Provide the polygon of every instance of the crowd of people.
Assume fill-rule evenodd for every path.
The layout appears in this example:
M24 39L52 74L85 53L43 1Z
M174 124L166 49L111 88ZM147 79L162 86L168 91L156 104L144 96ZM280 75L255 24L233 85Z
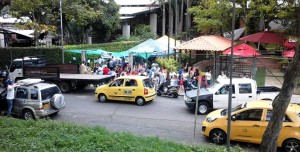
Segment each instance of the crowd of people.
M183 68L178 70L172 69L168 71L166 67L161 67L157 64L153 63L151 67L147 67L147 65L143 63L135 65L132 68L128 63L118 60L109 60L106 65L95 64L93 69L91 69L92 73L99 75L111 75L117 77L129 75L144 76L151 78L157 90L160 85L164 83L170 86L180 86L180 93L184 92L184 88L189 80L195 86L199 85L198 78L200 74L199 69L192 67L188 67L187 63ZM205 74L201 78L200 85L204 87L210 86L212 82L212 77L211 70L207 70ZM83 61L80 67L80 73L85 74L90 73L84 61ZM227 77L222 70L217 79L221 81L228 78Z

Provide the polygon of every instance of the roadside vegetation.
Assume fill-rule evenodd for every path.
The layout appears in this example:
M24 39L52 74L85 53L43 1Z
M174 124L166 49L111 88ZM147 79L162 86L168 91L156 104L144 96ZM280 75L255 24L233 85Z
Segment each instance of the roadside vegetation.
M69 123L47 120L29 121L25 121L17 119L2 117L0 120L0 151L4 152L9 151L86 151L99 151L120 152L124 151L137 152L145 151L144 152L185 152L221 152L225 151L225 147L221 146L208 145L206 146L194 146L175 143L170 141L162 140L156 137L141 137L135 136L129 133L112 133L101 127L86 127ZM236 147L231 149L234 152L239 152L244 150Z
M255 78L257 83L258 88L259 87L261 87L265 86L266 71L266 69L264 68L258 68L256 72Z

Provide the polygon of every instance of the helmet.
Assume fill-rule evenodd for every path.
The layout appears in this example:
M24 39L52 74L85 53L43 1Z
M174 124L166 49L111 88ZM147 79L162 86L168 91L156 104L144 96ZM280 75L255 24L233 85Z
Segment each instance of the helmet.
M8 78L7 83L9 85L11 85L15 82L13 80L9 79Z

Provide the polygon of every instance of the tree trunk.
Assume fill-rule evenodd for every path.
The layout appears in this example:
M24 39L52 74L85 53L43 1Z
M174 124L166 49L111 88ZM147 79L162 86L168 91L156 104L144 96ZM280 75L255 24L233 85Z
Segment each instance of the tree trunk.
M179 25L178 29L178 33L182 33L183 25L183 16L184 12L183 14L184 6L184 2L185 1L181 0L180 13Z
M173 37L174 25L174 11L172 7L172 3L171 0L168 1L170 1L169 8L169 27L170 25L169 29L169 33L170 37Z
M165 6L165 2L163 2L163 12L162 25L162 36L165 35L166 19L166 13Z
M284 117L287 108L290 102L293 91L297 84L298 79L300 75L300 66L299 45L299 41L298 39L298 43L295 56L291 63L289 65L284 77L284 80L283 85L279 94L275 99L273 102L272 107L273 105L273 110L271 118L265 132L264 133L262 141L260 148L260 152L273 152L277 150L277 142L280 131L282 127L283 122L282 121Z
M178 0L175 0L175 37L176 37L179 30L178 31L179 19L179 13L178 4Z
M191 14L188 12L190 11L188 11L191 6L191 1L193 0L187 0L186 16L185 29L186 32L188 32L188 31L191 26Z

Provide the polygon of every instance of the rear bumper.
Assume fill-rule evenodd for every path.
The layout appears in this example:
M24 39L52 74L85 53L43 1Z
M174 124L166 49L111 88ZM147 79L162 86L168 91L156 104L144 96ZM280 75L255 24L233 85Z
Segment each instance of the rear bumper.
M54 109L40 110L35 110L35 114L34 112L35 118L40 118L48 116L54 113L58 112L63 109L65 108L62 108L58 110Z
M154 94L146 96L145 95L145 100L146 102L154 100L156 97L156 93L154 93Z

